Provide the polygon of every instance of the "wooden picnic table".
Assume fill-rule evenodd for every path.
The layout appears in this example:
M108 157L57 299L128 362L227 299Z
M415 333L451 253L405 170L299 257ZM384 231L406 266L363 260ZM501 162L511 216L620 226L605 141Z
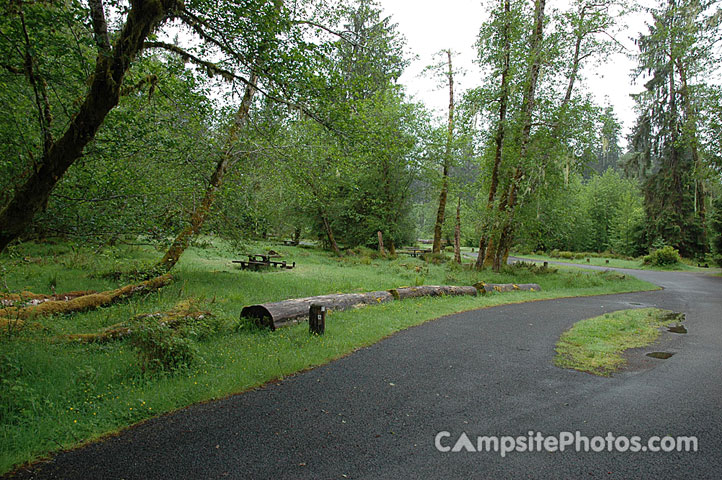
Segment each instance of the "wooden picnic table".
M273 258L278 258L281 256L278 254L273 253L271 254L249 254L248 257L249 261L254 262L262 262L266 263L271 262L272 257Z
M238 260L233 260L232 263L239 263L242 269L251 269L258 270L263 267L278 267L287 269L291 269L295 267L295 262L289 265L287 261L275 261L271 259L281 257L281 255L274 253L270 253L268 254L248 254L248 261Z

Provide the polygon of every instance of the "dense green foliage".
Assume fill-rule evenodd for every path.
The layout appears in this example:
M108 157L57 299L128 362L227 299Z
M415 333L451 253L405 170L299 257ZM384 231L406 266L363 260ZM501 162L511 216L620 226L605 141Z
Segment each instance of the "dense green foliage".
M239 242L270 235L319 238L330 248L377 245L377 231L393 247L431 237L442 180L440 164L448 164L448 205L460 204L461 244L474 247L482 236L527 250L611 251L634 257L669 243L686 255L706 251L706 210L717 193L715 167L719 154L720 111L716 87L690 81L715 62L708 39L717 26L712 22L703 30L691 30L691 19L709 15L705 6L692 0L673 9L663 6L653 12L657 22L643 42L640 68L665 70L656 53L672 37L689 82L676 93L677 124L685 136L671 151L664 132L672 132L670 108L647 110L635 133L632 153L620 155L620 127L611 106L596 106L586 92L582 73L586 60L609 51L617 19L610 3L573 2L566 10L537 9L543 4L504 0L489 3L490 18L479 31L479 61L487 66L482 85L457 95L456 118L449 138L446 124L409 101L397 81L408 63L403 36L372 0L358 0L349 4L302 2L289 11L265 0L235 7L193 2L178 16L182 23L216 24L216 30L194 29L196 35L169 45L150 34L148 46L133 61L123 79L120 101L107 115L81 157L61 177L22 238L75 237L98 243L153 241L162 250L199 209L215 164L230 151L229 168L202 229ZM0 72L0 102L7 114L0 121L3 151L0 206L8 203L40 162L44 134L58 138L85 94L99 42L85 5L22 3L21 10L6 3L0 49L7 59ZM251 71L260 75L248 123L231 146L228 142L242 90ZM528 52L538 10L544 17L543 52ZM639 102L647 106L665 85L659 73ZM451 244L456 216L447 211L441 237ZM530 62L540 61L536 89L530 98ZM27 46L36 77L22 69ZM218 34L235 39L233 46L214 43ZM41 82L47 84L49 112L45 113ZM692 119L684 102L691 97L695 100ZM673 150L676 168L663 167ZM506 116L499 117L502 98Z
M640 113L632 137L633 152L628 161L643 180L644 199L648 245L661 243L673 245L684 255L692 256L708 252L705 215L706 207L704 182L707 166L713 162L719 146L712 146L712 151L707 151L708 141L704 134L710 129L706 125L714 116L707 115L704 94L698 98L698 92L709 92L713 90L705 84L705 74L714 69L714 31L719 21L713 19L720 14L705 0L671 0L652 10L654 21L647 33L641 36L638 43L640 49L638 74L648 77L644 91L636 97Z
M548 194L544 200L544 207L532 213L520 231L518 244L521 249L531 251L542 250L593 251L597 252L612 251L625 255L636 256L644 252L644 219L641 195L636 181L623 178L617 171L609 169L602 175L595 175L586 180L577 175L573 175L568 185Z
M713 213L710 217L710 228L712 235L712 246L714 251L717 255L717 261L720 266L722 266L722 197L717 197L712 205L713 209Z

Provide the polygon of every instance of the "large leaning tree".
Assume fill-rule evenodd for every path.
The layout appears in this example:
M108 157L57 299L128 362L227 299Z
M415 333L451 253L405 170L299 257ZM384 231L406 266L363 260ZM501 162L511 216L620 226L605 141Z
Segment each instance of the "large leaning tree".
M288 7L280 0L217 1L197 0L131 0L129 4L121 1L88 0L87 4L79 2L32 2L20 0L0 0L0 82L17 88L18 100L14 103L17 133L12 157L4 167L16 173L12 182L4 182L0 205L0 252L24 232L38 212L44 208L52 191L68 169L80 158L103 124L109 112L121 102L123 95L142 85L131 85L126 81L128 73L144 52L152 49L172 52L207 73L243 85L248 95L258 92L276 101L300 107L301 101L324 87L315 76L314 60L323 56L316 48L320 38L335 34L315 20L318 10L309 2L296 2ZM183 42L164 40L176 36L189 41Z

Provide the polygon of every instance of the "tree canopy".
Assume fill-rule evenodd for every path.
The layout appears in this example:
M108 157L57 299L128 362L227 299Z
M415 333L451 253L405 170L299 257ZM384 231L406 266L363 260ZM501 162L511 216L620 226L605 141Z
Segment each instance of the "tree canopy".
M645 88L636 98L639 114L626 152L622 144L623 128L612 105L598 105L587 89L586 68L618 47L614 39L628 6L617 0L575 0L555 9L542 0L488 0L486 19L479 19L477 58L484 74L463 91L455 80L455 53L446 50L439 65L424 73L442 78L450 109L437 119L420 102L410 99L399 82L412 57L396 23L372 0L341 2L262 0L245 1L167 0L37 2L0 0L0 104L6 113L0 120L0 251L15 241L59 235L106 243L144 238L166 252L158 266L170 270L198 233L214 233L236 239L271 235L316 238L339 256L344 248L377 246L379 231L388 250L433 237L433 250L440 253L444 241L478 247L477 268L501 268L511 248L610 251L636 256L669 244L688 256L706 254L716 238L712 217L720 194L722 91L712 80L720 65L720 9L708 0L664 0L649 10L649 30L639 37L636 75Z

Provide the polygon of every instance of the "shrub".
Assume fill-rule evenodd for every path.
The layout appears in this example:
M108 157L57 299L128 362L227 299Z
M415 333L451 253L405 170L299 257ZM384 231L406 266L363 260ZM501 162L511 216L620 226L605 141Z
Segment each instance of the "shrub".
M116 261L115 266L111 270L98 273L91 274L91 277L120 281L125 283L148 280L164 274L165 270L155 262L149 261L142 261L129 265L123 265Z
M188 316L178 329L180 335L185 338L190 338L197 341L201 341L217 333L223 328L224 324L222 319L213 315L203 315L199 316Z
M362 263L367 264L364 260L368 259L370 264L370 260L374 260L378 259L383 258L379 251L377 250L361 246L356 247L345 250L346 255L351 257L355 257L361 260Z
M679 251L671 246L665 246L650 252L650 254L643 257L643 262L645 265L660 266L668 266L677 264L681 262Z
M525 273L538 274L557 273L557 269L552 267L537 264L530 262L518 261L502 267L502 272L509 274L517 275Z
M196 348L191 339L184 336L166 325L151 319L149 321L139 322L135 329L131 338L131 343L137 351L142 371L159 371L166 370L171 371L191 364L197 353Z
M447 262L448 260L444 253L426 253L421 257L425 262L430 263L435 265L439 265Z

